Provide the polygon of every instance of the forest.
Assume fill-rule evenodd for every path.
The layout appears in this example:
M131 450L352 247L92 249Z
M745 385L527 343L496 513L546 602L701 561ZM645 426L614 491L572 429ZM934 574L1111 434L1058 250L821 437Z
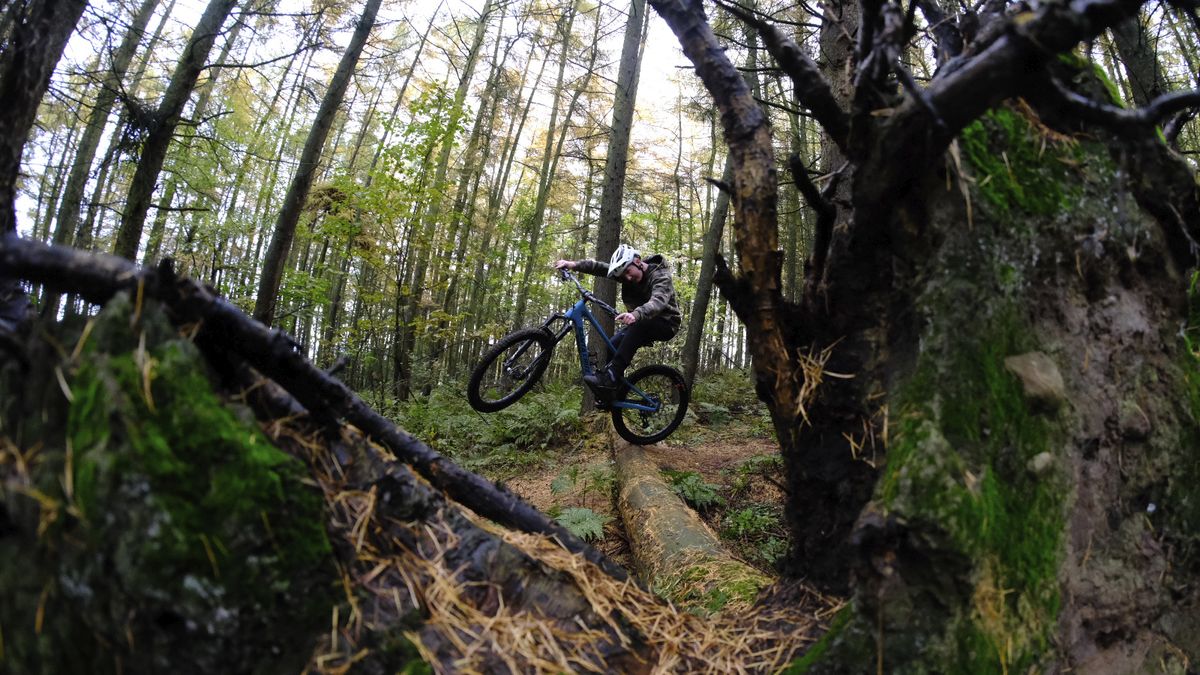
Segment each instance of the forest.
M830 0L825 3L705 0L1 0L0 5L0 616L0 672L371 672L1196 673L1200 656L1200 11L1195 0ZM598 333L619 327L602 311L583 359L570 335L552 347L549 318L584 298L623 309L613 280L555 273L556 260L606 260L623 243L669 269L683 320L676 336L638 351L631 388L657 411L656 374L673 383L671 428L639 437L628 387L612 402L579 379L607 360ZM516 401L479 401L487 358L517 344L538 354Z

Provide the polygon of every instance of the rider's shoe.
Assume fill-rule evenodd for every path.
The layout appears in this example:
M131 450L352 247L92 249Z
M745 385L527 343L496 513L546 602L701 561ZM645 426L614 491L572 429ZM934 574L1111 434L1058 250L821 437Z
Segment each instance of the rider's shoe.
M618 383L610 370L606 369L583 377L584 382L598 393L602 393L610 396L615 393L618 387Z

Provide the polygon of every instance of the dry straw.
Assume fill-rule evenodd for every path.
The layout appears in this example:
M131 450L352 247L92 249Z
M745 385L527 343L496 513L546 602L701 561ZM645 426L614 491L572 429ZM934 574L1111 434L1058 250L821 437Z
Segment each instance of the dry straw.
M402 633L436 672L483 673L643 672L648 673L768 673L778 671L805 650L828 625L841 603L811 590L800 590L786 606L736 607L712 616L699 616L681 611L632 581L620 582L543 536L509 531L472 515L454 503L435 498L439 505L420 520L402 522L381 512L381 498L373 487L352 486L344 468L319 441L285 424L272 428L277 441L310 462L331 514L330 532L340 553L353 558L343 576L344 599L331 616L331 629L309 661L309 672L348 673ZM464 541L488 538L494 551L506 547L506 555L527 578L514 583L511 575L495 574L463 554ZM340 441L343 452L352 446L378 460L380 450L349 429ZM586 609L563 614L566 596ZM526 592L541 583L557 593ZM438 494L417 477L417 486Z

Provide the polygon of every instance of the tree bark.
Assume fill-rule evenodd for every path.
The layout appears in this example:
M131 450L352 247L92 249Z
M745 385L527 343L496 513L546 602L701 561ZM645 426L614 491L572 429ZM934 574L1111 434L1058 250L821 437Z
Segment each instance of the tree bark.
M0 100L6 102L0 108L0 236L16 231L15 198L23 148L34 121L39 104L49 84L51 75L74 28L86 5L82 0L12 0L11 10L15 12L14 26L18 26L0 57Z
M1107 612L1100 579L1127 578L1144 616L1190 616L1197 599L1174 611L1166 570L1193 565L1192 516L1163 517L1154 528L1180 548L1135 554L1136 544L1108 532L1146 532L1142 509L1110 509L1113 503L1191 462L1188 452L1109 475L1135 443L1141 452L1179 434L1196 414L1179 392L1195 386L1197 362L1168 326L1190 325L1182 270L1195 265L1200 203L1194 173L1156 140L1153 121L1198 99L1194 92L1164 96L1136 112L1108 106L1089 69L1055 57L1137 12L1139 3L1101 1L1087 6L1044 5L1024 15L985 14L965 48L922 87L898 60L911 37L911 21L897 6L870 2L826 5L825 78L784 33L738 5L722 5L757 28L777 63L797 85L798 98L830 136L830 186L817 190L801 169L792 176L818 216L813 271L798 306L781 299L775 181L768 127L710 31L697 3L652 0L676 34L720 111L734 163L733 199L739 272L718 271L718 284L745 326L759 395L770 408L787 471L787 512L795 543L787 571L854 594L849 624L827 640L831 650L806 661L816 673L1087 669L1124 653L1129 672L1154 667L1154 650L1176 639L1162 625ZM1123 232L1116 238L1148 237L1135 255L1122 258L1108 231L1075 238L1098 218ZM1153 431L1125 416L1130 435L1109 434L1131 399L1163 428ZM1096 305L1107 301L1150 320L1132 343L1129 326ZM1130 372L1149 367L1165 388L1151 395L1130 382ZM1066 383L1050 392L1035 387L1041 376ZM1033 251L1064 251L1051 261ZM1019 191L1035 184L1041 197Z
M56 244L70 244L78 227L84 192L92 164L105 127L134 55L144 36L145 29L158 4L158 0L143 0L133 17L121 43L113 54L111 64L105 70L98 95L88 114L84 132L74 158L58 212L52 241Z
M622 212L628 153L641 66L642 49L648 24L645 0L631 0L625 28L603 175L596 238L595 259L607 262L620 243L622 223ZM616 282L605 278L595 278L593 291L602 301L615 306ZM598 367L603 367L609 357L606 346L593 329L589 328L589 345L593 347ZM597 318L605 331L611 335L614 329L613 318L601 312ZM591 408L591 391L585 390L584 410Z
M412 383L411 353L416 347L415 329L429 260L435 247L434 239L443 214L449 167L450 156L463 114L463 106L495 6L490 0L481 13L449 113L450 117L442 142L431 186L431 197L426 208L414 221L414 230L418 235L409 239L409 245L416 260L411 281L407 286L407 295L403 296L404 307L396 338L396 355L395 389L397 397L403 400L410 396Z
M1127 74L1133 102L1137 107L1145 107L1155 99L1167 92L1166 82L1157 57L1157 52L1150 43L1150 38L1140 16L1134 16L1113 26L1111 30L1113 41Z
M689 316L688 331L682 354L684 376L689 388L693 386L698 369L700 352L705 330L707 314L712 294L714 273L727 217L730 198L727 189L720 189L712 210L711 221L703 239L703 249L695 296ZM727 157L720 182L725 186L731 185L733 176L733 161Z
M544 223L546 206L550 188L554 180L561 143L555 144L556 137L564 137L573 111L569 109L564 113L560 129L558 122L565 85L565 74L569 54L572 50L571 41L577 10L576 4L567 2L558 23L558 34L561 41L557 76L550 109L550 118L546 132L538 178L538 186L532 211L525 223L525 238L529 245L528 253L525 257L522 274L517 286L512 325L514 330L524 326L527 303L535 262L539 259L538 250Z
M295 173L290 184L274 226L262 269L253 315L258 320L268 326L273 324L278 293L286 260L290 251L297 224L315 175L325 142L350 80L374 23L381 0L367 0L351 40L331 80L308 136Z
M146 217L155 187L176 128L182 120L182 114L223 25L237 0L212 0L197 24L182 54L158 108L153 112L138 164L131 182L113 250L115 254L131 260L136 258Z
M639 577L643 582L686 610L712 613L730 607L750 607L759 592L771 584L767 576L732 556L720 543L716 536L692 509L688 508L660 476L660 470L640 446L621 443L614 450L617 472L617 504L626 529Z

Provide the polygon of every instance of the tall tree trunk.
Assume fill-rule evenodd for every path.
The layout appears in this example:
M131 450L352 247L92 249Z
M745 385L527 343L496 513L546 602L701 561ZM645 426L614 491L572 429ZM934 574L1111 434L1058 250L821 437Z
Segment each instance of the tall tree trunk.
M1149 35L1140 15L1125 20L1112 27L1113 43L1125 68L1134 104L1140 107L1146 106L1156 98L1167 92L1168 87L1157 56L1158 52L1151 43Z
M577 12L575 2L568 2L558 24L558 31L561 42L557 79L553 92L549 119L538 177L538 188L533 209L525 225L525 238L529 245L518 287L512 322L517 329L523 325L533 268L538 257L538 249L549 191L557 165L555 149L556 134L561 133L557 125L564 85L565 72L571 45L572 30ZM570 110L566 112L562 124L564 132L569 123Z
M1200 199L1194 171L1158 141L1155 126L1171 110L1165 104L1134 112L1105 104L1104 86L1067 54L1140 9L1137 2L1042 6L1019 15L964 16L962 25L982 28L956 68L941 68L928 83L917 83L898 58L910 39L902 8L881 3L828 3L822 50L825 74L777 28L734 4L723 6L757 28L829 138L832 188L815 189L804 170L790 176L818 214L812 272L798 306L782 299L775 166L769 121L726 56L697 3L651 0L675 32L719 109L735 166L732 195L739 272L719 269L716 282L745 326L757 393L769 407L785 463L788 518L795 542L787 571L854 594L843 627L803 664L809 672L983 672L1187 669L1195 654L1175 651L1176 625L1191 625L1200 602L1190 590L1200 554L1195 510L1160 514L1160 504L1189 504L1194 497L1198 364L1186 271L1196 265ZM1132 598L1128 605L1110 592L1116 579ZM1194 104L1200 93L1169 99Z
M474 280L468 312L472 318L471 332L477 332L480 327L490 322L491 317L484 317L482 310L489 283L493 270L487 265L488 261L497 259L490 255L490 245L498 222L507 219L507 209L511 202L501 210L503 198L509 190L509 177L524 126L527 120L549 60L544 58L527 97L521 96L525 89L525 79L529 70L522 71L522 78L517 88L517 103L524 101L520 115L510 116L500 155L499 176L490 187L485 222L483 254L477 259L473 275ZM524 173L512 189L512 194L519 194ZM476 344L472 345L471 352L477 353L483 340L477 339Z
M54 227L53 244L70 244L77 228L81 212L83 196L90 171L100 140L118 94L121 90L129 67L159 0L143 0L133 17L121 43L113 54L111 64L105 69L98 96L88 114L84 132L71 167Z
M628 157L628 151L641 64L641 57L648 17L645 0L632 0L626 24L616 87L607 154L604 168L595 254L595 260L607 261L618 246L621 232L624 186ZM615 304L616 283L608 279L598 277L593 285L597 296L610 305ZM595 346L599 365L603 366L606 353L603 342L593 334L589 344ZM613 318L601 314L600 322L605 331L611 334L613 329Z
M298 221L314 177L324 144L368 36L373 26L381 0L368 0L350 42L326 91L301 155L298 167L291 182L275 225L263 265L253 316L266 325L272 325L279 287Z
M397 337L396 348L399 352L398 370L396 374L396 394L401 399L407 398L411 391L411 353L415 346L415 322L418 317L418 308L424 289L425 276L430 256L435 247L434 237L443 212L450 156L461 119L466 96L496 3L489 0L480 15L450 110L450 118L440 151L431 188L432 195L427 208L420 219L420 235L418 239L410 239L410 245L415 247L417 259L405 303L404 314Z
M154 111L150 125L130 187L113 251L117 255L132 260L136 258L146 217L154 190L176 128L181 120L183 110L207 61L209 53L236 0L212 0L196 26L182 54L158 108Z
M724 225L727 218L730 199L729 190L733 183L734 158L730 153L726 158L721 180L722 189L718 193L709 225L704 238L701 264L693 306L689 316L688 331L682 354L682 361L685 379L689 387L694 385L708 309L712 294L714 273L722 239L725 233ZM761 96L757 74L757 33L747 28L745 38L748 45L744 78L755 97Z
M703 240L703 252L693 305L689 317L688 330L682 353L682 361L685 379L689 387L693 386L699 365L700 352L705 330L707 314L713 287L713 275L716 268L716 262L724 232L724 225L728 214L729 198L728 190L719 190L712 213L712 218ZM731 185L733 174L733 158L727 157L721 180L723 185Z
M78 131L78 125L73 125L61 131L65 132L65 138L62 142L61 151L56 153L60 132L53 133L48 150L49 157L57 156L57 160L48 160L48 165L41 178L38 193L38 200L33 227L33 238L45 242L49 237L54 212L59 202L63 179L67 172L68 162L76 147L75 136Z
M178 186L179 178L177 174L173 173L164 192L158 211L151 227L142 264L148 265L153 264L158 259L163 241L166 223L166 215L169 210ZM207 81L201 86L191 116L198 121L204 119L221 71L220 67L213 67ZM229 32L217 59L217 63L225 63L237 41L246 18L244 12ZM180 168L190 163L195 134L189 134L194 137L183 146L174 161L174 165ZM200 217L198 212L192 212L193 219ZM201 208L197 202L196 208Z
M16 231L15 198L23 148L55 66L86 4L83 0L11 0L14 13L14 26L18 26L0 57L0 110L0 236Z

